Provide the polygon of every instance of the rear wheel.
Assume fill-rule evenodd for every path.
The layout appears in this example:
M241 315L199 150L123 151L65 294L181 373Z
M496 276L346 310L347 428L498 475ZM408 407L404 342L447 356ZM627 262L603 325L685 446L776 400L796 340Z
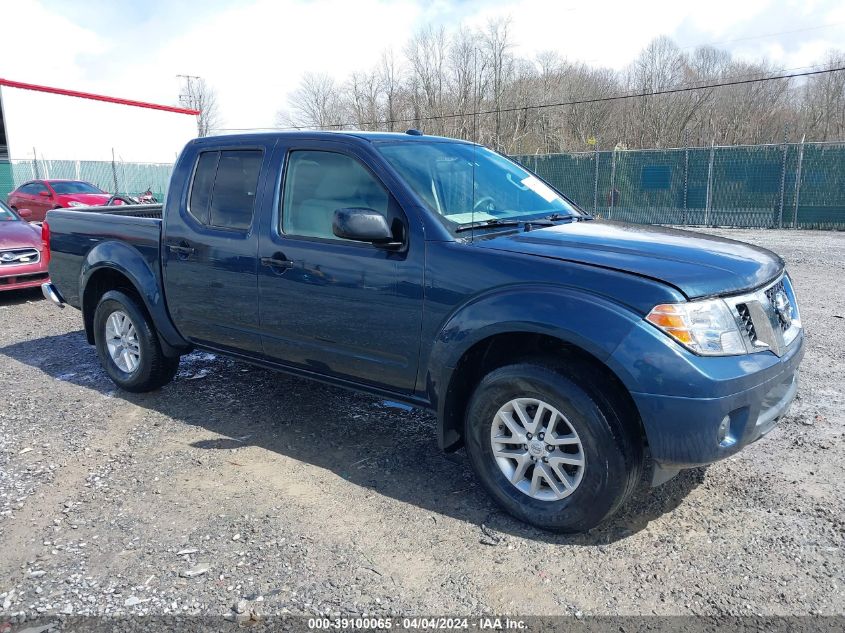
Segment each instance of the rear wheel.
M178 368L179 358L171 358L164 356L158 336L150 319L136 298L121 291L109 291L103 295L98 304L94 316L94 329L95 343L100 361L111 379L121 388L131 392L144 392L159 388L172 380Z
M616 393L611 392L616 386L601 380L589 366L575 362L571 364L538 361L502 367L484 377L471 398L465 422L465 442L474 470L489 494L512 515L540 528L565 532L586 532L615 512L637 486L642 470L642 448L636 424Z

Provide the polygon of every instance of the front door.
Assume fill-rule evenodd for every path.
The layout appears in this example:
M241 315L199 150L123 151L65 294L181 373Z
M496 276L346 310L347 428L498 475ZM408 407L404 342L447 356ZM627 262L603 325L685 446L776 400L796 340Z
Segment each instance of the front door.
M261 231L259 282L260 318L265 351L269 357L309 370L408 393L414 391L422 313L423 254L424 240L420 228L406 216L394 197L355 148L332 142L317 143L280 152L276 162L284 169L283 183L271 225ZM402 246L389 248L337 238L332 231L333 214L337 208L364 207L377 210L386 216Z
M178 330L191 341L203 345L259 354L262 349L258 326L257 283L257 231L256 210L260 203L260 191L266 176L261 169L265 159L269 161L271 147L209 148L185 158L177 168L188 172L184 177L192 181L182 203L176 195L168 196L162 249L163 253L165 288L169 311Z

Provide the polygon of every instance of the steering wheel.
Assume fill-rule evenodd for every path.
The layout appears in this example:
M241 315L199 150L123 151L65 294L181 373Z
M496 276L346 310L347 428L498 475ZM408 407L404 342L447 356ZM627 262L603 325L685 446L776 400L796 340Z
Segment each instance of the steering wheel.
M473 205L473 210L478 210L481 205L486 202L495 203L494 199L490 196L485 196L481 198Z

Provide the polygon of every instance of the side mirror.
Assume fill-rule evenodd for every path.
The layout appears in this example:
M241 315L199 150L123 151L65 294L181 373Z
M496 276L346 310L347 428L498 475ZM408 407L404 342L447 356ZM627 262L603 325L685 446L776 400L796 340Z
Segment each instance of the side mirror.
M19 209L17 212L19 216L23 219L27 219L31 217L32 216L32 212L31 210L27 208L22 208L24 209Z
M40 191L39 194L42 197L48 198L52 197L49 191Z
M401 242L396 242L393 233L384 215L370 208L352 207L348 208L337 209L334 213L332 229L335 236L346 239L391 247L401 246Z

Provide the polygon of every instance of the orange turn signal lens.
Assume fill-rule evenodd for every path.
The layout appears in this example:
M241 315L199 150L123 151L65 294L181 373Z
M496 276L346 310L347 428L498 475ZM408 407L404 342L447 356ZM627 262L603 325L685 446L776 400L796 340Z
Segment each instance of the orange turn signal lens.
M655 313L653 312L647 316L647 320L655 325L664 328L685 328L686 324L682 315L676 314L670 314L661 312Z
M663 304L657 306L647 315L646 320L655 325L680 342L686 344L692 344L694 341L692 333L688 327L683 310L679 306L672 304Z
M679 341L685 344L690 344L694 343L693 337L691 331L685 328L672 328L670 327L663 330Z

